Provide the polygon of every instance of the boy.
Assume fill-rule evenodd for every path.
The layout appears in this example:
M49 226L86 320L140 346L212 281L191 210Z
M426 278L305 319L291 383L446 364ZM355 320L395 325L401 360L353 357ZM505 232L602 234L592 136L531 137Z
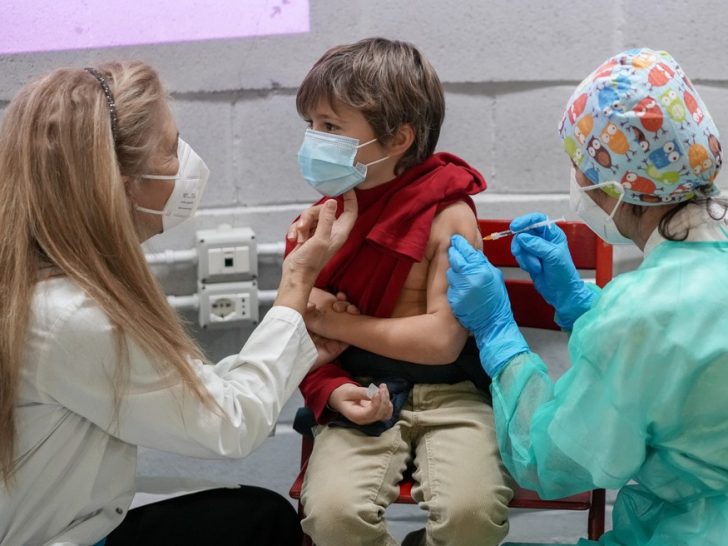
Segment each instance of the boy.
M351 544L382 545L397 544L387 531L382 513L396 499L401 475L411 461L415 465L413 497L430 513L427 528L406 539L410 544L497 545L507 533L507 506L512 494L497 449L486 384L475 385L483 376L476 355L461 354L469 336L452 315L446 297L447 251L451 235L459 232L475 245L481 242L471 195L486 189L483 177L459 158L446 153L433 154L444 115L444 97L440 81L428 61L410 44L382 39L370 39L330 49L311 69L297 92L297 109L310 126L298 155L303 178L326 196L338 196L354 187L360 213L347 242L322 271L311 299L318 310L307 318L307 325L313 333L351 345L338 361L309 375L300 386L307 404L320 422L301 495L305 512L303 527L318 546ZM362 314L335 311L338 292L344 293ZM352 375L365 383L381 384L370 403L366 388L352 379ZM394 415L386 421L390 408L386 384L393 388ZM472 374L473 361L479 373Z

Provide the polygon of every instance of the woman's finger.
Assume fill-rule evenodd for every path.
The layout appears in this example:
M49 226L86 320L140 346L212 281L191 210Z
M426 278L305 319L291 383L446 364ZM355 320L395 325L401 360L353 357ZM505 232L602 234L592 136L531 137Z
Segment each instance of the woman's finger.
M305 242L316 227L321 208L321 205L315 205L305 210L300 216L297 222L291 225L289 229L288 236L289 239L296 239L298 243Z
M335 219L337 205L335 200L331 199L325 202L322 206L319 213L318 222L315 230L314 237L327 243L331 238L332 229Z
M342 195L343 205L343 210L337 219L333 227L331 244L334 252L338 250L344 243L348 237L353 227L358 215L358 208L355 190L350 190Z
M451 237L451 248L455 248L465 261L467 263L477 263L483 259L483 253L475 250L469 242L465 238L458 234Z

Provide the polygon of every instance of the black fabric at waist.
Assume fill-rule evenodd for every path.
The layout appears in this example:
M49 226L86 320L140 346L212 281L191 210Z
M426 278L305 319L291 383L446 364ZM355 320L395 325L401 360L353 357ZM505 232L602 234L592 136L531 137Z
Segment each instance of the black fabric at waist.
M429 384L443 383L450 384L470 380L481 390L489 391L490 379L485 373L481 365L477 345L473 337L469 337L463 349L457 359L453 362L448 364L428 365L418 364L386 357L352 346L339 356L339 360L343 368L356 377L370 377L376 379L391 377L402 378L412 383Z

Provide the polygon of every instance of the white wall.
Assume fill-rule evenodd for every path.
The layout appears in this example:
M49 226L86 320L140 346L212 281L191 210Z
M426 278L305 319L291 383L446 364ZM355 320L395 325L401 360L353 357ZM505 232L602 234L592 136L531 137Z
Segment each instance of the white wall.
M158 68L171 92L181 134L202 154L213 172L198 218L150 242L150 250L192 248L194 230L224 223L253 227L260 242L280 241L290 220L307 204L318 197L297 175L296 154L305 126L295 113L295 89L314 61L330 46L374 35L413 41L435 66L445 86L448 110L439 148L460 155L485 173L489 189L476 199L481 216L508 217L534 209L568 215L566 188L568 164L555 129L572 88L605 58L628 47L643 46L671 51L696 84L719 126L728 132L728 58L724 51L728 12L718 0L686 1L682 0L605 2L441 0L311 0L311 31L305 34L95 50L0 56L0 112L22 84L58 66L79 66L114 58L141 58ZM183 294L195 290L192 267L158 271L170 293ZM237 347L246 332L207 334L204 342L218 354ZM262 267L261 286L273 289L277 281L277 263Z

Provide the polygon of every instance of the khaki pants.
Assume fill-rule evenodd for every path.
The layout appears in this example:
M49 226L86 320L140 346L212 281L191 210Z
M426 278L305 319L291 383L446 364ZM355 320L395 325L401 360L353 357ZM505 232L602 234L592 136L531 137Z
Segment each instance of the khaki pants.
M398 544L388 532L383 516L386 508L398 497L398 484L409 462L415 466L413 496L419 506L428 512L426 545L469 546L498 545L508 532L508 504L512 496L511 481L501 462L497 447L491 407L486 396L468 381L455 384L415 385L397 423L378 437L369 437L354 429L324 426L319 427L302 490L305 517L302 522L304 530L318 546L386 546Z

